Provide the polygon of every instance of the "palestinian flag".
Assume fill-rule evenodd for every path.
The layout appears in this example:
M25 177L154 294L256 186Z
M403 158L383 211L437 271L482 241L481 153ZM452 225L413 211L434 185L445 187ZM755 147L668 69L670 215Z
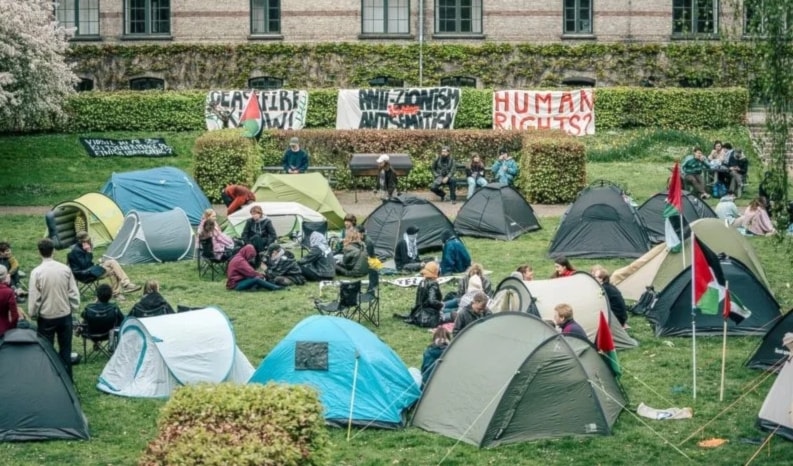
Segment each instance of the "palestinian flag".
M732 295L728 287L725 287L725 297L723 301L723 315L724 319L730 319L736 324L740 324L742 321L751 316L751 311L744 306L737 297Z
M622 374L609 324L603 311L600 311L599 326L596 338L595 345L597 349L601 354L609 365L616 377L620 377Z
M681 248L681 240L678 234L678 230L682 224L682 200L681 181L679 164L677 161L673 168L668 189L665 208L663 213L665 220L665 239L667 249L671 252L680 252Z
M256 92L252 92L249 97L247 102L243 110L240 120L240 124L244 129L244 137L257 138L261 133L263 125L262 120L263 118L261 109L258 100L258 96Z
M725 297L726 291L724 278L718 257L692 234L692 282L694 289L694 304L704 314L717 315L721 308L720 304Z

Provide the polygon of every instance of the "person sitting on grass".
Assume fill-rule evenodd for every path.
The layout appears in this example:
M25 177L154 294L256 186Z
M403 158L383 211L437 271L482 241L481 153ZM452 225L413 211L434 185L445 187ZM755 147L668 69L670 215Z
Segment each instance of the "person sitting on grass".
M277 241L277 234L271 220L265 216L263 210L260 205L254 205L249 210L251 218L247 219L242 233L241 237L245 244L253 245L257 254L265 253L269 245Z
M419 255L418 244L418 238L419 228L411 225L407 229L402 238L398 241L394 255L395 264L397 271L414 272L420 270L423 266L423 262Z
M367 275L369 270L366 246L362 240L360 233L354 228L344 239L343 255L341 261L335 265L336 273L343 276L356 277Z
M569 335L575 335L587 339L587 335L583 328L573 319L573 309L569 304L561 303L556 305L554 309L555 314L554 317L554 321L560 330L562 334Z
M558 278L565 277L573 275L576 271L575 269L567 258L563 256L560 256L554 259L554 272L550 278Z
M138 318L156 316L175 313L173 308L160 293L160 286L158 281L154 280L147 280L144 285L142 298L131 308L129 316Z
M294 256L290 251L286 251L279 243L274 243L269 246L266 261L267 269L265 273L265 278L270 282L274 283L279 286L285 287L295 285L303 285L306 281L298 264Z
M87 305L81 314L82 323L92 328L112 329L120 326L124 319L124 315L117 304L111 301L113 293L110 285L103 283L98 286L96 290L96 301Z
M484 291L488 296L492 296L492 285L490 281L485 275L481 264L476 263L472 263L462 278L458 280L458 286L455 297L444 302L444 312L447 312L447 309L454 310L461 306L460 299L468 293L475 287L471 286L476 283L475 290Z
M754 198L751 202L742 215L735 220L732 226L736 227L744 227L747 232L754 235L763 236L770 236L775 234L776 230L769 216L762 198Z
M407 323L427 328L436 328L440 322L443 305L442 297L439 285L437 281L439 274L439 266L437 262L431 261L424 266L420 272L423 278L417 289L414 304L408 316L402 316L395 313L394 317L403 319Z
M728 191L726 195L721 197L714 210L718 218L724 220L727 225L732 225L736 219L741 215L735 203L735 197L733 191Z
M281 290L282 287L270 282L265 278L265 274L259 272L255 269L253 264L257 262L258 255L255 248L249 244L242 247L240 250L229 262L227 270L227 279L226 286L227 290L242 291L256 291L263 290L272 291Z
M422 383L421 388L424 388L438 360L450 343L451 335L449 331L441 325L435 329L432 336L432 340L429 346L424 350L421 369L422 379Z
M335 276L335 262L332 251L328 245L325 237L322 233L315 231L310 235L309 240L310 248L308 254L299 260L298 263L305 278L309 281L313 281L332 280Z
M488 296L483 292L479 292L473 296L471 303L460 309L457 314L455 321L453 332L452 331L454 337L458 336L461 331L478 320L486 316L491 314L487 307L489 300Z
M471 259L470 254L465 246L460 239L456 236L452 230L445 230L441 236L443 246L441 262L440 266L442 275L447 275L461 273L467 270L471 264Z
M518 266L515 271L510 274L511 277L520 279L524 281L529 281L533 280L534 273L532 267L528 264L523 264Z
M93 247L91 238L86 231L81 231L76 234L76 242L67 255L67 262L75 277L78 281L85 282L97 280L109 276L115 299L119 301L125 300L121 293L129 293L137 291L142 288L132 282L116 260L109 258L102 258L99 264L93 264Z
M595 279L599 282L603 289L609 302L609 307L611 311L618 320L620 324L623 328L627 328L628 311L624 298L620 290L610 282L610 276L607 269L600 265L596 265L591 268L591 273Z

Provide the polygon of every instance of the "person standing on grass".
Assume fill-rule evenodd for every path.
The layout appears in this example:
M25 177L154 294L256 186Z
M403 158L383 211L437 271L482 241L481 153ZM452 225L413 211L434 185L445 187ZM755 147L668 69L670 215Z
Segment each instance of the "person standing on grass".
M454 159L450 154L450 150L448 146L443 146L440 154L433 162L431 166L431 171L433 175L433 181L430 186L431 191L440 197L440 202L444 202L446 194L443 188L444 184L449 186L449 196L452 204L456 204L456 182L453 176L456 166Z
M80 305L80 294L75 278L70 268L52 258L54 247L53 243L50 239L46 238L39 241L37 247L42 260L41 264L31 271L29 282L29 301L28 306L30 318L37 320L37 333L54 345L54 341L57 334L59 354L68 374L72 377L71 359L73 326L72 313L77 311Z
M305 173L308 168L309 162L309 158L308 154L305 150L301 149L299 139L296 137L292 137L289 142L289 146L284 153L282 162L284 172L288 174L298 174Z

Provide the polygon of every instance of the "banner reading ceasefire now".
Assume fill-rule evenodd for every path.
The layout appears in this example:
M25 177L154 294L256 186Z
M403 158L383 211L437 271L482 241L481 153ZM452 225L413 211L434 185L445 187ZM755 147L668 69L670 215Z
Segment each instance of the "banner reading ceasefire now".
M569 91L546 91L504 90L493 92L493 129L559 129L571 135L579 136L595 134L595 119L594 102L592 89Z

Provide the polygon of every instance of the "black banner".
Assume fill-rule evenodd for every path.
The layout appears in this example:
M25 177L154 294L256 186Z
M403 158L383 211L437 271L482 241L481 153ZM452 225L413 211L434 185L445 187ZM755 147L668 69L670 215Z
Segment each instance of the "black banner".
M177 156L172 147L168 146L163 138L120 139L94 138L88 138L80 137L79 139L83 146L91 157L108 157L112 156L133 157L156 157Z

